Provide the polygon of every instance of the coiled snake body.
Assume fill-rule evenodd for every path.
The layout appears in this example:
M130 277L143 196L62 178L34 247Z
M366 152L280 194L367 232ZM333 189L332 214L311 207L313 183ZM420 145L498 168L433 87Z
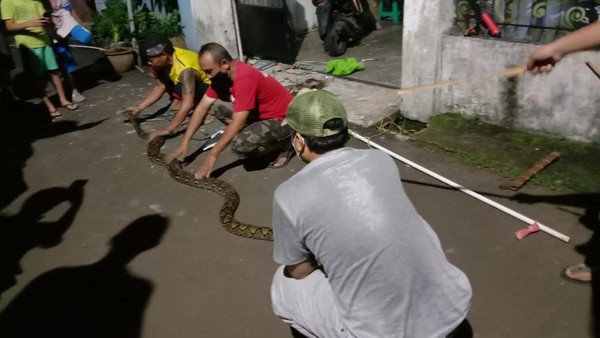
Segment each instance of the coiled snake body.
M236 220L234 216L239 204L239 195L235 189L229 184L221 180L215 178L209 177L197 180L193 174L184 170L180 161L175 160L170 163L167 162L164 156L160 151L165 142L165 138L161 136L153 138L148 144L147 155L151 162L168 168L169 175L178 182L184 184L197 188L210 191L218 194L224 197L225 201L220 210L219 215L220 221L223 227L229 232L237 236L253 239L272 241L273 235L271 227L262 227L250 224L243 223ZM133 126L138 136L143 139L148 139L148 134L140 126L139 122L133 115L126 113L125 115Z

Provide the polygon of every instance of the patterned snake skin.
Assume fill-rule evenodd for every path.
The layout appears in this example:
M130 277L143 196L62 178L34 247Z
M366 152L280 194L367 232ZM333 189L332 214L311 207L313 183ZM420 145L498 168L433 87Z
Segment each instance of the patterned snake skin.
M200 179L196 179L192 173L183 170L181 162L176 160L169 164L160 150L165 142L165 137L156 137L148 143L147 154L151 162L168 168L169 175L178 182L184 184L197 188L210 191L218 194L224 197L225 201L220 210L219 216L222 226L229 232L237 236L253 239L272 241L273 237L272 229L268 227L262 227L250 224L240 222L234 218L235 213L239 205L239 195L235 189L229 184L221 180L211 177ZM125 113L126 118L130 121L139 137L143 139L147 139L149 135L141 127L138 120L131 114Z

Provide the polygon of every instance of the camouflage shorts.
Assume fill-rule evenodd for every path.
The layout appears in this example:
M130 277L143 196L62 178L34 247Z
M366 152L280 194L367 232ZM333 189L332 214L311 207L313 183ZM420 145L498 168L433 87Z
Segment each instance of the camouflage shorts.
M251 116L248 124L239 134L235 136L231 142L231 150L242 157L247 157L256 155L283 148L289 144L292 133L292 129L288 126L282 126L280 121L274 119L262 120L253 120ZM209 112L218 119L223 121L232 118L232 107L231 103L225 102L217 100Z
M282 148L289 144L292 133L292 129L288 126L282 126L281 121L273 119L257 121L249 125L233 138L231 145L232 151L243 157L251 156Z

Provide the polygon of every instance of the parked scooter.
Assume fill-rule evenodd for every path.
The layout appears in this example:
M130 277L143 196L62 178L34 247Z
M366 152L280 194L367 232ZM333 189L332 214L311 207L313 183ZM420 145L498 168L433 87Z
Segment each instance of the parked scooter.
M376 21L371 12L367 0L311 0L316 7L318 29L320 37L324 42L326 52L331 56L338 56L343 54L346 50L348 46L358 43L361 39L375 29L375 25Z

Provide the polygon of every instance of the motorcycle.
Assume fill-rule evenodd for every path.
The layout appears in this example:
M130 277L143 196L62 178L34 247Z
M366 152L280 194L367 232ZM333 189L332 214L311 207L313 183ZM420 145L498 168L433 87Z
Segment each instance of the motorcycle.
M348 46L358 43L364 37L374 30L376 21L370 10L367 0L311 0L316 9L318 30L321 40L323 40L326 52L331 56L338 56L344 54Z

